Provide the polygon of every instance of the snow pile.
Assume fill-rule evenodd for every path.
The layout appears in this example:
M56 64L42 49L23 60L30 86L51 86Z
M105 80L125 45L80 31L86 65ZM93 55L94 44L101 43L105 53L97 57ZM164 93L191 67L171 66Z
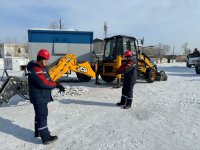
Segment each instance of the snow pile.
M59 90L58 89L54 89L52 92L52 96L54 100L64 99L68 99L72 97L84 94L86 91L87 93L87 89L83 87L79 86L64 86L65 88L65 92L59 93Z

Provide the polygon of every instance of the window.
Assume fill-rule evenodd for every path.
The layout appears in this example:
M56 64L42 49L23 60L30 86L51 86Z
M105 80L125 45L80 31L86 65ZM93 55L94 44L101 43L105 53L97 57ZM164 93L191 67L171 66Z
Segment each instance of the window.
M135 43L134 39L127 38L123 38L123 48L124 52L127 50L131 50L133 54L136 54L135 44L134 41Z
M114 60L116 56L116 42L115 41L117 40L114 39L109 41L106 43L105 56L104 54L105 58L105 59L110 60Z

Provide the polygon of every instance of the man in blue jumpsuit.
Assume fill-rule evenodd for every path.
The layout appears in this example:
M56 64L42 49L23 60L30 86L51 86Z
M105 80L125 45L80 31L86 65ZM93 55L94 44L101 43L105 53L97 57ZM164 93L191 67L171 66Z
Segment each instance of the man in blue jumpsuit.
M124 78L122 92L121 101L118 103L116 104L119 106L123 106L124 109L128 109L132 107L131 106L133 98L133 88L136 82L137 76L137 70L136 63L137 65L136 57L131 54L133 53L129 50L127 50L126 52L125 50L124 57L126 58L126 62L119 67L117 71L117 74L124 74Z
M32 60L28 63L27 67L28 73L29 93L30 101L33 105L35 113L35 137L41 137L43 144L48 144L53 142L57 140L59 138L56 136L51 136L47 125L48 108L47 106L49 102L53 101L51 94L51 90L55 88L59 88L60 91L64 92L65 90L63 86L59 83L50 80L50 77L47 71L46 67L49 59L50 59L50 55L49 51L45 49L41 49L38 53L37 57L37 61Z

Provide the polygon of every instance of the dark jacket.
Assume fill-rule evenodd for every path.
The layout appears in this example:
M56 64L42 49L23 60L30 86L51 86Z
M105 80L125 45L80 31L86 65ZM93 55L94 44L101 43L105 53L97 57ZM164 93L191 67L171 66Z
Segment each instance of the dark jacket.
M53 100L51 94L51 90L57 86L57 83L53 81L50 81L50 77L48 73L47 74L47 70L42 64L42 63L35 61L30 61L27 66L28 73L29 91L30 102L34 104L38 104L47 103Z
M137 75L137 62L135 57L131 57L133 58L129 59L124 63L119 67L121 68L118 68L117 73L124 74L124 84L134 84L136 83Z

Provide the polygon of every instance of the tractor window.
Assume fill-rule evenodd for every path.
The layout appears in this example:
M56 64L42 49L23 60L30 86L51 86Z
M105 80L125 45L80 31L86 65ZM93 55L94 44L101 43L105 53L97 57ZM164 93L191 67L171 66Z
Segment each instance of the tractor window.
M106 47L104 55L104 59L107 60L114 60L116 57L116 44L115 39L111 40L110 40L106 42Z
M132 54L136 54L135 42L134 39L127 38L123 38L123 47L124 53L126 50L130 50L134 53Z

